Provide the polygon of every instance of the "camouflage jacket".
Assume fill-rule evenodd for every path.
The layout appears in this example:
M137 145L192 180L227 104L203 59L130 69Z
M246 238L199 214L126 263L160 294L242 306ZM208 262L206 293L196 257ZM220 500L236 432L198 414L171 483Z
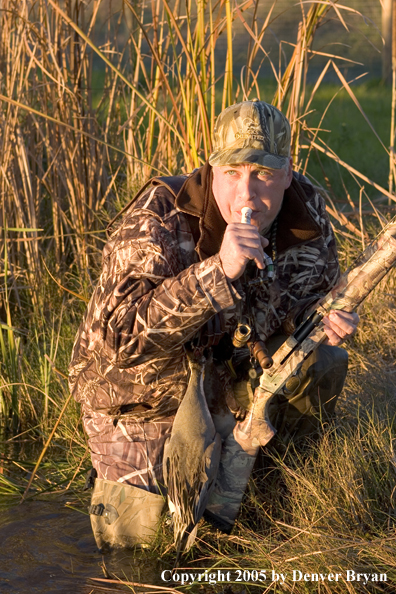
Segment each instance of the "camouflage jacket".
M226 226L211 192L211 167L207 164L189 176L177 178L179 187L184 183L177 195L159 179L137 198L126 211L120 226L112 233L103 253L103 270L76 337L70 367L70 387L76 400L82 403L85 410L107 415L116 415L128 409L128 416L137 420L153 420L174 415L186 389L188 378L188 365L185 353L185 343L199 335L209 340L214 336L207 330L217 319L217 335L232 334L239 320L246 294L245 277L233 283L227 282L218 254ZM287 334L293 332L298 315L332 287L339 277L339 267L334 237L322 197L304 177L295 173L290 188L286 191L277 223L276 248L276 277L272 284L266 283L255 288L250 295L250 307L258 337L264 341L281 327Z

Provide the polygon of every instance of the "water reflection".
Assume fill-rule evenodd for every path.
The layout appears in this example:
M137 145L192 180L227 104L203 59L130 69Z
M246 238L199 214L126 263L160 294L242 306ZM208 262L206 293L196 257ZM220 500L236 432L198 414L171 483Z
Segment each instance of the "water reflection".
M89 577L104 577L102 566L104 560L108 572L120 578L145 583L164 585L160 580L161 569L158 562L154 561L147 552L117 551L103 556L97 549L91 532L89 516L64 506L67 499L52 496L48 501L37 500L27 501L20 505L16 499L0 498L0 594L86 594L104 592L88 582Z

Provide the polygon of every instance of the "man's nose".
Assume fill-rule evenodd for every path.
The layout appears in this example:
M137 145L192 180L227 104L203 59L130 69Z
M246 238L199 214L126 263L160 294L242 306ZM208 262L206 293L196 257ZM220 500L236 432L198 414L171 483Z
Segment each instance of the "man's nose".
M251 174L247 174L241 176L238 183L238 198L241 200L251 200L255 198L255 193L253 180Z

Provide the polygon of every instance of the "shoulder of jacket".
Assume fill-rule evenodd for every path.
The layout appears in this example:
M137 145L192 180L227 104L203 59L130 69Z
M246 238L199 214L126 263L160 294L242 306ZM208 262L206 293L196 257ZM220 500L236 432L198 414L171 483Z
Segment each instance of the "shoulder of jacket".
M313 185L306 176L298 172L293 171L293 177L296 182L300 185L307 199L310 200L318 193L319 188Z
M156 177L152 178L151 183L154 187L159 186L164 187L169 190L175 199L179 193L187 179L188 179L189 175L180 175L176 176L166 176Z
M133 197L111 221L107 226L106 231L108 238L122 227L122 222L118 227L114 227L115 223L121 216L125 214L133 207L138 206L140 200L144 199L144 204L146 197L153 197L155 191L159 188L164 188L169 193L167 197L171 198L169 204L173 204L177 196L190 174L183 174L185 175L171 176L163 176L153 177L145 183ZM159 213L160 217L164 213ZM165 204L161 205L166 208Z
M321 221L316 216L322 217L324 214L327 219L326 208L326 200L327 194L323 187L315 185L310 182L308 178L300 173L293 171L294 180L298 183L305 196L307 207L318 223Z

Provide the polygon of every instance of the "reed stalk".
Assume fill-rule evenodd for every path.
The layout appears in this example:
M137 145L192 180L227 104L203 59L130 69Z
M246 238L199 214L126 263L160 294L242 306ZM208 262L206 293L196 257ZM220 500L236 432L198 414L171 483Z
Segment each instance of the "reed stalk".
M394 1L392 4L392 96L391 113L390 136L389 166L388 188L390 193L393 193L396 180L396 170L395 147L395 128L396 124L395 120L396 108L396 7ZM388 197L388 204L391 205L391 199Z

